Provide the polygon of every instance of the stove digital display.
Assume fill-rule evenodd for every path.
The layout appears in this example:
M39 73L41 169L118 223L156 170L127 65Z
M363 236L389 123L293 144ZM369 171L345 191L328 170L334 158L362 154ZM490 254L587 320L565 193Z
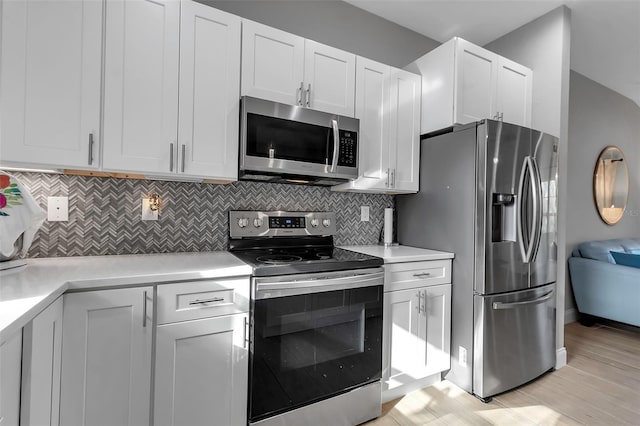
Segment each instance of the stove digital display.
M279 216L273 217L269 216L269 228L306 228L305 221L305 217L289 217Z

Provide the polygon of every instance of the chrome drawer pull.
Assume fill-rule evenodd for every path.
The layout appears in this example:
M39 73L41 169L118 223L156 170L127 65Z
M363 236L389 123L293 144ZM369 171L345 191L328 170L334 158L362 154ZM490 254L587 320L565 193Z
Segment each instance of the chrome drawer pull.
M188 303L190 304L188 305L208 304L207 303L224 301L226 299L218 297L213 297L215 298L201 300L197 299Z
M427 277L431 276L431 273L425 272L421 273L417 273L413 274L413 276L418 278Z

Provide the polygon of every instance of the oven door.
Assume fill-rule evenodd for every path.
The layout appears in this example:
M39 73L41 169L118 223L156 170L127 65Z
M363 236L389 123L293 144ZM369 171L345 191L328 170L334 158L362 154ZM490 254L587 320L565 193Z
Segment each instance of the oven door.
M353 118L335 115L302 107L277 103L244 96L242 100L240 170L247 172L254 171L278 174L353 179L357 177L357 133L359 129L359 121Z
M250 423L343 393L368 383L381 380L382 336L383 274L381 267L363 270L300 275L281 277L255 278L253 284L252 319L250 352L249 413Z

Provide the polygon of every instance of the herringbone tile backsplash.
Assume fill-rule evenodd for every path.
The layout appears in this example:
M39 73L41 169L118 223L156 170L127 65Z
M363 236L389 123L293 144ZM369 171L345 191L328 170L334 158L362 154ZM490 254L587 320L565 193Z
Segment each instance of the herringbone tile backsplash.
M31 173L12 173L26 185L41 206L46 209L47 196L69 196L69 222L45 222L38 232L26 257L45 257L205 251L226 250L228 241L228 210L240 209L259 210L334 211L337 217L336 245L377 244L383 223L385 207L393 207L394 199L391 195L336 193L327 188L252 182L237 182L227 185L221 185L72 176ZM141 221L141 198L151 193L159 193L163 202L158 221ZM360 209L361 205L370 206L370 222L360 222Z

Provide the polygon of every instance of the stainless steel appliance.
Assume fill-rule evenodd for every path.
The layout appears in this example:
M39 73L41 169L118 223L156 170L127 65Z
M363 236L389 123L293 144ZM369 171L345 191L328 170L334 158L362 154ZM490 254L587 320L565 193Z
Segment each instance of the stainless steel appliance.
M445 378L486 401L492 396L526 383L554 367L555 361L555 289L557 257L557 138L534 130L492 120L452 128L449 132L422 140L421 152L420 189L418 194L397 197L398 240L402 244L455 252L452 273L452 296L451 369Z
M248 416L250 425L353 425L365 422L380 415L382 347L383 274L382 259L333 247L336 215L325 212L282 212L231 211L229 215L230 225L230 252L253 267L253 276L251 280L249 399Z
M243 96L241 100L241 121L239 178L245 180L253 180L286 183L304 183L318 185L335 185L358 177L358 142L359 120L351 117L341 116L314 110L300 106L288 105L251 97Z

